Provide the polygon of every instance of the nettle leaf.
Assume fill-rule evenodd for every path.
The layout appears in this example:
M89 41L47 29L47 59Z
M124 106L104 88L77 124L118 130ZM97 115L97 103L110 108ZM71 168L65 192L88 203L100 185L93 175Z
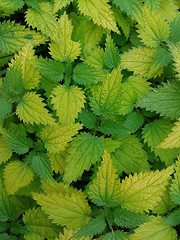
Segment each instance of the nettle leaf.
M51 220L49 220L48 216L39 208L34 208L32 209L28 209L23 216L23 221L30 233L25 234L24 236L26 240L35 239L42 240L40 239L48 238L48 239L52 238L56 238L58 235L58 231L61 228L53 224Z
M125 209L119 208L118 208L113 211L114 221L116 225L125 228L135 228L144 223L144 222L148 222L151 218L150 216L140 213L131 212L131 211Z
M0 24L1 37L0 42L0 48L2 52L11 53L17 52L20 48L28 42L32 42L35 45L43 44L46 40L46 37L35 31L29 29L19 24L15 23L15 21L9 22L11 21L5 21L1 23Z
M172 226L176 226L180 224L180 208L178 208L178 209L171 213L172 214L167 215L165 219L162 223L164 225Z
M180 44L177 43L176 45L174 44L170 44L168 45L173 56L174 64L176 70L178 74L177 75L178 78L180 78Z
M180 14L178 13L177 13L175 18L174 19L170 24L170 33L169 40L175 43L179 41L180 41L180 32L178 31L180 22Z
M84 62L93 67L100 70L103 69L104 65L104 51L103 49L99 47L95 47L95 48L91 50L89 54L88 54L84 60Z
M137 106L153 112L154 111L160 114L160 116L164 116L168 117L172 119L175 119L180 117L180 83L176 81L170 81L172 82L162 83L164 84L157 87L159 88L155 88L151 91L145 96L137 103Z
M61 17L58 22L59 29L58 30L58 35L57 37L58 41L57 43L55 39L54 41L56 42L51 42L49 45L50 53L53 58L58 61L65 61L68 59L70 59L72 61L76 59L79 55L81 51L80 43L79 42L75 42L71 40L71 36L73 28L73 27L70 20L69 21L68 16L65 12Z
M97 123L97 119L95 115L90 111L86 110L83 109L79 114L78 116L78 120L87 128L91 129L95 128Z
M103 27L116 32L119 33L119 31L116 25L116 23L114 19L113 14L111 10L107 0L99 0L98 2L94 0L78 0L78 7L80 12L85 15L91 17L94 22Z
M144 173L140 172L139 174L136 173L132 176L131 174L123 180L122 179L121 185L119 189L121 197L120 199L121 203L121 207L131 211L139 213L143 213L145 211L147 212L155 207L158 201L160 201L160 198L163 194L166 189L166 187L169 183L169 181L173 172L173 168L171 167L166 168L168 169L164 169L160 171L158 170L154 172L153 171Z
M17 10L22 8L24 4L24 1L22 0L1 0L0 4L0 8L2 8L2 11L6 11L5 12L9 10L10 11L15 12L13 11L17 11Z
M98 129L103 133L108 135L112 134L110 135L118 135L120 134L122 130L122 126L117 122L113 120L102 120Z
M27 163L19 161L12 161L14 162L10 162L5 166L4 171L5 187L6 191L10 194L14 194L19 188L26 186L29 184L30 184L34 177L34 175L33 171L31 167L27 165Z
M67 89L64 85L59 85L59 86L55 88L52 92L51 99L52 97L51 103L52 101L53 106L56 111L57 115L59 118L59 122L63 124L69 124L74 123L76 117L77 119L78 115L78 114L84 106L85 101L85 97L84 93L80 88L76 86L72 86Z
M11 149L8 145L4 139L4 138L1 134L0 137L0 164L7 162L11 157L12 155L12 151Z
M84 237L96 235L101 233L105 230L106 226L106 223L104 218L102 218L104 217L100 215L95 218L92 218L88 223L83 226L73 235L73 239L75 238L79 238Z
M7 115L11 113L12 109L12 103L8 101L8 99L1 97L0 98L0 119L2 119L7 116Z
M106 149L108 153L112 153L113 152L120 147L121 143L119 141L115 140L114 140L111 138L104 138L104 136L100 137L100 138L103 143L105 151Z
M77 231L72 229L69 230L64 227L63 229L63 233L61 233L59 234L59 238L55 240L68 240L72 238L70 237L73 237L75 232ZM84 237L81 239L86 240L91 240L91 237ZM73 238L73 240L79 240L79 238Z
M40 58L39 59L33 62L32 61L32 65L40 71L40 73L51 81L55 83L60 82L63 80L64 66L64 64L63 63L59 61L55 61L50 59L46 59Z
M120 103L121 91L122 84L121 83L122 78L121 71L118 67L117 69L113 69L112 73L107 75L106 80L105 78L101 86L96 86L92 93L92 97L90 99L90 104L93 111L96 115L100 115L103 114L105 118L109 118L115 116L118 112Z
M72 2L74 1L72 0L54 0L54 12L59 12L57 11L62 9L62 8L67 6L68 5Z
M132 132L136 131L139 127L141 127L144 121L144 119L142 115L143 114L141 114L137 112L131 112L131 113L127 115L126 120L124 122L123 126L128 129L128 130Z
M141 41L146 45L150 47L154 47L155 48L159 46L159 43L168 39L170 31L170 28L168 22L163 20L162 17L155 11L153 11L148 8L144 7L143 9L143 13L141 21L141 23L137 25L139 36L142 40Z
M47 126L42 129L39 135L40 135L40 137L44 143L44 145L48 152L53 153L58 153L61 151L65 150L65 147L67 147L67 143L71 141L73 136L77 134L78 132L82 127L82 125L78 123L74 124L68 125L65 126L63 125L57 126Z
M21 121L22 119L24 123L28 123L32 124L37 123L35 124L40 124L40 123L45 125L50 124L48 125L53 125L55 121L52 117L48 112L48 111L45 107L45 103L43 103L43 101L44 99L39 96L41 95L34 93L36 92L27 92L22 98L20 103L18 104L16 109L16 113L20 119Z
M118 206L119 204L120 195L119 194L120 182L117 175L115 167L113 166L113 162L111 158L109 152L105 151L103 156L103 160L100 167L99 166L97 174L89 184L87 188L87 193L89 197L95 204L99 206L103 206L105 205L108 207Z
M75 138L73 142L70 143L70 146L68 150L68 154L69 154L66 160L67 164L67 166L65 169L64 179L63 177L64 182L70 183L73 181L77 181L78 178L83 174L84 170L88 171L90 169L91 165L96 163L96 162L100 161L100 157L102 156L103 152L103 146L102 142L97 136L93 136L89 133L84 132L79 135Z
M165 119L161 118L163 119L157 119L152 122L153 123L146 124L146 125L143 129L142 135L143 133L144 142L148 144L149 147L151 147L151 150L154 151L155 155L160 157L161 161L165 162L166 166L168 166L174 163L174 158L176 158L180 150L178 149L162 149L156 148L168 135L171 131L171 129L173 125L169 120Z
M123 83L123 86L126 86L127 85L135 90L137 98L137 100L138 100L148 93L152 88L150 86L151 83L147 81L147 79L143 77L142 77L139 75L132 75L126 79Z
M35 173L39 175L42 179L50 180L52 177L51 163L49 159L46 155L45 153L40 153L32 157L31 162L32 167Z
M102 80L104 76L102 72L99 71L93 67L84 63L81 63L75 66L73 73L73 80L80 85L88 85L95 84Z
M58 173L62 174L63 173L65 168L67 164L66 164L65 160L67 157L67 153L64 151L59 152L61 153L47 153L47 155L51 163L51 167L52 171L53 171L56 173L60 172Z
M4 137L4 139L7 143L10 148L15 152L18 154L24 154L28 152L30 148L34 147L33 146L33 143L31 139L26 136L27 135L24 126L20 124L12 124L10 129L8 130L2 129L1 131Z
M170 186L170 195L172 199L176 204L180 204L180 157L177 162L176 160L176 164L175 171L176 171L174 175L174 179L172 180L172 184Z
M118 172L118 174L121 174L123 171L128 174L142 171L142 172L150 170L150 165L147 160L148 160L148 158L147 153L143 150L143 146L135 136L131 135L126 137L121 140L121 144L119 148L111 155L115 166Z
M37 11L40 11L39 2L39 0L25 0L25 3L29 6L27 7L31 7Z
M67 229L77 229L87 223L89 219L89 215L91 214L91 209L86 199L86 195L76 189L75 188L72 192L68 190L69 186L67 186L67 193L57 192L52 192L47 194L43 194L33 193L33 197L37 202L38 204L42 206L42 210L48 215L49 219L52 219L54 223L56 223L62 226L66 226Z
M140 74L140 76L145 77L151 78L152 77L156 77L159 72L156 71L156 69L152 69L152 64L154 60L155 50L155 49L149 47L139 46L141 47L131 49L127 52L123 53L121 56L121 66L123 69L127 69L131 71L134 71L135 74ZM151 71L151 74L148 73Z
M49 37L54 40L56 40L59 28L58 24L56 20L56 16L53 13L53 7L50 3L46 2L40 2L39 5L40 10L36 10L32 8L28 8L27 13L26 11L25 19L28 25L32 27L33 28L37 28L37 30L39 30L48 37Z
M0 232L4 232L8 230L7 229L9 228L9 223L7 222L1 222L0 225Z
M21 51L19 51L18 55L15 56L15 59L17 63L20 67L21 65L21 70L23 85L25 89L33 89L38 86L40 77L39 71L29 63L34 60L35 60L33 45L30 43L29 43L22 47Z
M107 35L105 47L104 62L107 68L108 67L109 69L116 68L119 66L120 62L120 56L118 50L118 49L114 43L110 35Z
M128 15L130 16L137 21L140 20L140 17L142 13L142 8L141 1L133 0L126 1L122 0L113 0L113 3Z
M147 223L145 223L141 225L136 229L135 228L135 233L131 234L129 238L131 240L141 240L145 239L150 240L156 240L160 239L169 240L169 239L176 240L177 238L177 234L175 229L170 226L159 224L165 219L162 217L156 217L151 221Z
M171 0L167 2L164 0L162 0L160 3L160 7L158 11L162 18L169 21L169 22L173 21L178 13L178 7L176 3L177 2L175 2L172 0Z
M145 2L144 0L145 4L149 9L154 10L158 10L159 9L161 0L145 0Z
M162 141L158 147L163 149L167 149L178 148L180 147L180 117L176 123L175 121L175 125L172 129L172 133L171 131L166 138Z
M116 231L114 231L110 233L106 233L103 238L103 240L128 240L129 238L128 234L125 232L118 230Z

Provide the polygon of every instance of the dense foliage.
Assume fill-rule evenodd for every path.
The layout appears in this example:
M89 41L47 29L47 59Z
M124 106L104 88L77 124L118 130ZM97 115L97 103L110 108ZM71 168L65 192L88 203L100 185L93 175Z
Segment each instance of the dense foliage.
M0 9L0 122L0 239L7 240L67 240L71 239L82 240L98 239L107 240L176 240L180 234L180 156L180 108L180 16L179 12L180 2L171 0L44 0L0 0Z

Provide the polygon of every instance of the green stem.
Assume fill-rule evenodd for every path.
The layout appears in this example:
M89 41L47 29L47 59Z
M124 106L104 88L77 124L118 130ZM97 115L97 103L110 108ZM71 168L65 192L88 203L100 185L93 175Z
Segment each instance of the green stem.
M13 113L8 115L3 119L6 119L16 114L16 112Z
M7 54L9 55L0 56L0 60L1 59L8 57L11 57L15 55L13 54Z

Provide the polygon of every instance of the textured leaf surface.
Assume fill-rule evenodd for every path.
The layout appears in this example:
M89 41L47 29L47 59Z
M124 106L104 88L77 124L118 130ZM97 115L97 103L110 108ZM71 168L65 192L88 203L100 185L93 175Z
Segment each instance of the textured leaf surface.
M91 112L87 110L82 109L84 110L81 111L81 113L79 113L78 118L80 122L82 122L83 125L88 128L91 129L95 128L96 124L97 124L97 120L95 115Z
M0 119L4 118L4 117L10 113L11 113L12 109L12 104L5 98L0 98Z
M71 238L74 234L74 233L77 231L72 229L68 230L64 227L63 230L63 234L60 233L59 236L59 238L55 240L67 240L71 239ZM91 237L85 237L87 238L84 237L82 238L72 238L75 240L91 240Z
M0 42L0 48L2 52L11 53L17 52L20 48L28 42L33 42L34 46L35 45L43 44L45 42L46 38L47 37L43 37L41 34L27 28L25 30L25 27L19 24L17 24L13 21L14 22L7 21L6 23L5 21L0 24L1 37Z
M59 152L61 153L55 153L57 154L52 153L48 153L47 155L49 158L51 163L51 167L52 171L54 171L56 173L60 172L58 173L62 174L63 173L65 168L67 164L66 164L65 160L67 156L67 153L63 151Z
M128 136L122 139L120 147L111 155L115 166L119 174L121 174L123 171L127 173L127 174L143 171L148 171L150 168L150 164L147 162L148 158L147 153L143 150L142 145L137 138L131 135L132 136Z
M162 161L165 162L166 166L173 164L174 160L175 157L176 159L178 152L179 154L179 149L165 149L156 148L168 135L171 131L171 129L173 125L169 120L163 119L156 119L151 123L147 124L143 129L143 136L144 140L155 154L157 156L159 156Z
M62 8L67 6L68 5L72 2L74 1L72 0L55 0L54 3L54 12L58 12L57 11L62 9Z
M53 153L59 153L59 152L64 150L67 145L67 143L71 141L73 136L76 135L81 128L83 126L78 123L74 124L73 124L65 126L64 125L60 126L48 126L43 128L40 134L40 138L43 140L45 147L46 148L48 152Z
M38 154L36 156L32 157L31 164L33 169L35 173L39 175L42 179L50 180L52 176L51 165L51 163L49 159L45 154L46 153L42 153Z
M157 218L154 218L153 220L138 227L135 231L135 233L130 235L129 239L132 240L144 240L142 239L151 240L158 240L162 239L167 240L171 239L172 240L176 240L177 238L177 234L174 228L171 227L166 225L160 224L163 220L162 216Z
M93 180L88 186L87 191L87 193L89 197L96 205L101 206L113 207L114 206L119 205L120 193L119 195L120 182L118 179L118 175L117 175L115 167L113 166L113 162L111 158L109 152L105 151L103 156L103 160L100 167L98 168L98 172L96 176Z
M68 59L70 59L72 61L76 59L80 53L81 47L80 49L80 44L79 42L75 42L71 40L71 36L73 28L71 22L68 18L68 17L65 12L64 15L62 15L58 22L59 26L58 38L58 42L53 42L49 44L50 53L55 60L65 61Z
M178 209L171 213L172 214L167 215L165 220L162 222L164 226L165 225L172 226L176 226L180 224L180 208L178 208Z
M24 3L24 1L22 0L1 0L0 5L0 10L2 7L2 11L6 11L5 12L9 10L9 11L13 11L13 12L23 7Z
M177 122L176 122L174 127L172 128L172 132L169 133L167 137L168 138L165 138L163 142L160 143L159 147L163 149L172 148L179 148L180 146L180 117Z
M176 164L175 171L176 171L174 175L174 180L173 178L172 183L170 187L170 194L172 199L176 204L180 204L180 157L177 162L176 160Z
M125 122L124 122L123 126L132 132L136 131L139 127L141 127L144 121L143 116L139 113L135 112L131 112L126 118Z
M146 108L146 110L155 111L161 115L161 116L165 116L171 118L171 119L175 119L180 117L180 83L176 81L173 81L165 83L164 82L163 86L159 86L158 88L154 88L152 92L151 90L145 97L141 99L137 105L142 108Z
M23 216L23 221L26 226L31 232L30 234L25 234L25 239L29 240L30 239L41 239L48 238L48 239L57 237L58 235L58 227L54 226L56 225L53 226L52 221L48 219L48 216L39 208L35 208L27 210ZM60 228L59 229L60 231Z
M159 200L165 190L169 180L170 180L170 176L173 172L173 168L172 167L168 167L167 169L159 171L142 173L141 171L137 176L136 172L133 176L131 174L123 180L122 181L121 185L119 190L121 195L121 200L120 198L122 208L125 208L132 211L142 213L145 211L149 212L149 209L153 209Z
M141 19L141 24L138 24L138 28L137 32L139 33L139 36L144 44L150 47L154 47L155 48L159 46L159 42L161 42L167 40L169 36L170 30L168 22L161 18L161 17L157 12L153 11L148 8L145 7L143 10L142 21Z
M23 122L32 124L36 123L37 124L42 124L46 125L48 124L52 125L54 124L54 120L50 114L49 114L47 109L45 107L44 109L45 105L43 102L44 99L34 92L27 92L23 97L21 101L18 105L16 111L16 113L20 119L21 120L23 120Z
M37 30L39 30L44 34L54 40L57 38L58 26L55 15L53 13L53 8L51 4L47 2L41 2L43 3L39 3L40 10L38 10L38 11L32 8L28 8L25 18L28 25L32 27L33 28L37 28Z
M169 44L170 50L173 56L174 64L176 70L178 74L177 75L178 78L180 78L180 44L175 44L177 45L173 44Z
M80 133L82 134L78 135L70 145L70 147L68 150L69 155L68 156L66 160L67 164L63 180L68 183L70 183L77 180L83 174L84 170L88 171L91 165L94 164L99 161L103 153L103 145L101 141L98 137L94 136L93 136L89 133Z
M125 232L118 230L110 233L106 233L103 239L104 240L128 240L129 238L126 232Z
M88 204L87 200L85 200L86 196L81 192L77 192L79 191L75 190L71 194L67 193L63 194L60 192L53 192L47 195L34 193L33 196L39 205L41 205L46 214L48 214L50 219L51 219L56 223L62 226L66 226L69 229L76 229L85 224L86 224L89 219L89 216L91 212L91 210Z
M104 63L104 52L102 48L98 47L94 48L94 49L90 51L90 55L86 56L85 63L86 63L91 66L96 68L97 69L103 69Z
M4 170L5 187L7 191L9 194L13 194L21 187L27 186L33 179L34 178L34 174L33 171L30 166L27 166L26 163L19 161L15 161L7 164Z
M91 100L90 98L91 103L90 104L94 113L97 115L99 115L103 114L105 118L111 117L118 113L120 103L121 89L121 83L122 77L121 72L119 68L113 70L111 74L107 75L107 77L103 82L101 86L97 86L93 91L93 94Z
M60 85L54 89L51 96L52 98L52 100L51 101L54 106L54 108L56 111L57 115L59 118L60 123L65 124L69 124L74 123L75 119L76 117L77 119L78 114L84 106L85 101L85 97L83 92L80 88L76 86L72 86L67 89L66 88L64 85Z
M12 155L12 151L4 139L2 135L0 135L0 164L7 162L11 157Z
M113 152L118 148L119 148L121 143L119 142L120 141L114 140L111 138L104 138L104 137L103 135L100 139L102 140L104 147L105 151L106 149L108 153L112 153Z
M88 16L92 18L93 21L99 25L103 26L103 27L116 32L118 33L119 31L117 27L111 10L107 0L97 0L99 1L91 0L78 0L78 6L81 13Z

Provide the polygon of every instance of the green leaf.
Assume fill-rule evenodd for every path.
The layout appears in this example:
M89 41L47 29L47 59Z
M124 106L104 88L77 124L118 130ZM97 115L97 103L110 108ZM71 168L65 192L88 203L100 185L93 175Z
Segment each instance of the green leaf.
M8 101L8 99L1 97L0 98L0 119L4 118L5 117L9 114L11 113L12 109L12 103Z
M123 126L129 130L130 132L134 132L135 131L140 127L141 127L144 121L144 119L142 115L142 114L135 112L131 112L131 113L127 115L126 120L124 122Z
M7 222L1 222L0 225L0 232L5 232L9 227L9 223Z
M170 44L168 45L173 56L174 65L176 70L178 74L177 75L178 79L180 79L180 44L177 43L176 45L174 44Z
M152 10L158 10L159 9L161 0L146 0L144 1L146 5L146 6Z
M137 106L153 112L154 111L162 116L164 116L168 117L172 119L175 119L180 117L180 83L176 81L170 81L172 82L163 83L163 86L159 85L158 88L155 88L151 91L143 98L137 103Z
M85 97L84 93L80 88L76 86L72 86L67 89L64 85L59 85L59 86L55 88L52 92L51 99L52 97L51 103L52 101L53 106L56 111L57 115L59 118L60 123L65 124L70 124L74 123L76 117L77 119L78 115L78 114L84 106L85 101Z
M172 180L172 184L170 186L170 192L171 198L176 204L180 204L180 159L179 157L177 162L176 160L176 164L175 171L176 171L174 175L174 179Z
M131 211L125 209L119 208L115 208L113 212L114 220L115 224L123 228L135 228L144 223L144 222L148 222L151 218L150 216L140 213L131 212Z
M32 42L35 45L43 44L45 42L46 38L46 37L35 31L29 29L19 24L15 23L15 21L9 22L11 21L5 21L1 23L0 24L0 29L1 35L0 44L0 48L2 52L11 53L17 52L20 48L28 42ZM29 40L28 37L31 36L31 37Z
M73 73L73 80L77 83L81 85L88 85L95 84L102 80L103 80L103 73L99 71L93 67L84 63L81 63L75 66Z
M106 233L103 238L103 240L128 240L129 238L126 232L125 232L118 230L110 233Z
M104 205L108 207L118 206L120 204L119 199L120 199L119 190L120 186L120 182L111 158L109 152L105 151L103 156L103 160L100 167L99 166L97 174L89 184L87 187L87 193L92 202L99 206L104 206Z
M104 63L104 53L103 49L99 47L95 47L95 48L90 51L90 52L86 57L84 61L89 65L95 68L100 70L103 69Z
M51 81L56 83L57 82L61 82L63 79L64 68L64 64L63 63L59 61L55 61L50 59L46 59L40 58L36 61L31 63L33 64L32 65L38 69L42 75L49 79Z
M110 35L107 35L105 47L104 62L107 68L108 67L109 69L116 68L119 66L120 62L120 56L118 52L118 48L115 45Z
M79 10L82 14L90 17L91 19L92 17L93 22L103 27L116 32L119 33L119 31L116 25L112 12L108 3L108 0L101 1L89 0L78 0L78 6Z
M179 29L180 21L180 14L178 13L177 13L175 18L170 24L170 33L169 40L175 43L179 41L180 41L180 33L178 29Z
M34 93L36 92L27 92L22 98L20 103L18 104L16 109L16 113L20 119L21 121L22 119L24 123L28 123L32 124L37 123L35 124L40 124L40 123L45 125L50 124L48 125L53 125L55 121L52 117L48 112L48 111L45 107L45 103L43 103L43 101L44 99L39 96L41 95Z
M83 174L84 170L88 171L90 169L91 165L96 163L96 162L100 161L100 157L102 156L103 152L103 146L102 142L97 136L93 136L89 133L84 132L79 135L75 138L73 142L70 143L70 146L68 150L68 154L69 154L66 160L67 164L67 167L65 168L65 172L63 180L68 183L70 183L73 181L77 181L78 178Z
M28 209L23 216L23 221L26 226L26 227L30 232L30 233L25 234L25 239L29 240L32 239L40 239L44 238L53 239L57 237L58 237L58 230L62 229L53 224L51 220L49 220L48 216L39 208L34 208L32 209Z
M39 1L37 0L25 0L25 3L29 6L27 7L31 7L37 11L41 10L40 9L39 5Z
M10 227L10 232L13 234L17 234L15 235L21 234L25 234L31 232L25 227L27 226L24 226L18 222L11 222Z
M79 238L84 237L91 236L99 234L103 232L106 226L106 223L103 217L103 216L100 215L95 218L92 218L88 223L80 228L73 236L73 238Z
M102 113L104 117L109 118L113 117L114 116L118 113L120 103L121 91L121 82L122 78L121 71L118 67L117 69L113 69L112 73L107 75L106 80L105 78L102 84L103 85L98 86L97 85L93 91L92 96L90 99L90 104L93 111L96 115L101 115Z
M13 12L19 10L17 9L21 9L23 7L24 3L24 1L22 0L1 0L0 5L0 9L1 9L6 12L7 10L8 12L8 10Z
M166 225L160 224L163 220L165 218L160 217L156 217L151 221L147 223L145 223L139 226L135 231L135 233L131 234L129 238L131 240L144 240L142 239L151 240L158 240L162 239L167 240L171 239L172 240L176 240L177 238L177 234L174 228L171 227Z
M25 19L28 25L32 27L33 28L37 28L37 30L39 30L48 37L49 37L55 41L57 39L57 35L59 28L58 24L56 20L56 16L53 13L53 8L51 4L47 2L40 2L39 5L40 10L36 10L32 8L28 8L27 12L26 13Z
M87 223L89 219L89 215L91 214L91 208L90 208L86 199L86 195L80 191L76 189L70 190L71 187L68 185L64 185L64 188L62 189L58 192L51 192L45 195L46 194L41 194L33 193L33 197L37 202L38 204L42 206L42 210L48 215L49 219L53 219L53 222L58 224L62 226L66 226L69 229L77 229Z
M178 209L166 216L165 220L161 223L164 225L173 226L176 226L180 224L180 208L178 208Z
M72 2L74 1L72 0L54 0L54 12L59 12L57 11L62 9L62 8L67 6L68 5Z
M106 149L108 153L112 153L113 152L118 148L119 148L121 143L119 141L115 140L114 140L111 138L104 138L104 136L100 137L100 138L103 143L105 151Z
M157 204L157 202L161 200L161 197L166 189L166 187L169 183L169 181L173 172L173 167L169 167L166 169L164 169L160 171L158 170L154 172L152 171L143 173L141 172L138 174L135 173L133 176L131 174L123 180L122 181L119 190L121 197L120 202L121 200L121 207L126 209L132 211L139 213L143 213L144 211L148 212L148 211L153 209Z
M110 134L113 135L118 135L120 134L122 130L122 126L117 122L112 120L105 120L101 121L99 128L100 131L105 134L110 135Z
M14 194L19 188L26 186L29 184L30 184L34 177L34 174L32 168L25 163L20 161L12 161L14 162L9 162L5 167L4 171L5 187L6 191L10 194Z
M91 129L95 128L97 124L97 120L95 115L90 111L86 110L83 109L81 112L80 114L79 112L78 119L81 123L82 121L82 123L86 128Z
M148 144L149 147L151 147L151 150L154 151L155 155L160 157L161 161L165 162L166 166L168 166L174 163L174 160L180 152L180 150L178 149L161 149L156 147L168 136L168 135L171 131L171 129L173 126L173 125L169 120L165 119L161 118L163 119L157 119L152 122L153 123L145 124L147 125L143 128L142 135L143 133L144 142Z
M123 171L128 174L138 172L142 172L150 170L150 165L147 160L148 160L148 158L147 153L143 150L143 146L135 136L131 135L126 137L121 140L121 144L119 148L111 155L115 166L118 172L118 174L121 174Z
M63 125L57 126L50 126L44 127L40 133L40 137L44 143L44 145L48 152L53 153L58 153L61 151L65 150L65 147L67 147L67 143L71 141L73 136L77 134L78 132L82 127L82 125L78 123L74 124L68 125L65 126Z
M47 154L41 153L40 154L36 154L38 155L32 157L31 162L32 167L35 173L39 175L42 179L45 179L50 180L52 176L51 163L49 159L46 155Z

